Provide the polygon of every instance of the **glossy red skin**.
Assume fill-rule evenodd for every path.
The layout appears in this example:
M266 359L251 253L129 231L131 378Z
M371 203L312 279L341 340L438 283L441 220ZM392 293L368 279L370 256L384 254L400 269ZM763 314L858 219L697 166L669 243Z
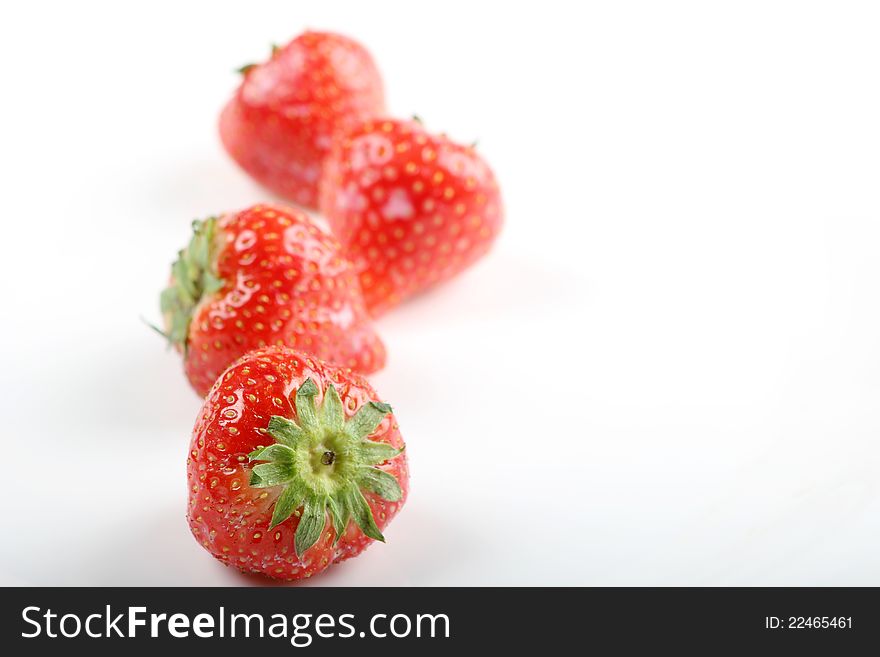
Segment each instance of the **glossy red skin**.
M359 272L365 299L371 314L378 315L428 287L452 278L484 255L497 237L503 223L503 209L498 185L490 168L472 147L456 144L444 136L430 135L417 121L371 120L363 122L337 138L326 162L321 185L320 207Z
M341 366L367 374L382 368L385 361L385 347L373 329L366 311L356 273L347 259L343 257L337 240L322 230L301 210L267 205L257 205L242 211L222 216L219 220L217 234L218 246L216 272L226 283L220 291L202 301L195 311L190 325L184 371L198 393L203 396L226 367L249 350L275 344L295 348Z
M285 580L294 580L309 577L324 570L330 565L358 555L374 541L363 534L352 521L335 547L332 523L328 523L315 545L299 559L294 552L294 536L299 520L296 514L269 531L272 509L281 487L259 489L248 486L250 471L247 454L259 447L275 441L263 433L272 415L282 415L295 420L297 415L290 400L304 380L311 377L322 391L315 403L321 404L324 390L332 382L336 387L349 418L367 401L380 399L374 389L360 376L285 348L271 347L249 353L228 369L212 388L201 410L193 432L187 464L189 494L188 521L195 538L216 558L243 571ZM382 532L406 501L409 479L406 452L377 466L396 478L404 494L399 502L389 502L367 491L363 493ZM402 448L404 444L395 417L389 414L368 439Z
M346 37L332 33L306 32L275 52L270 60L247 70L240 86L221 114L219 127L222 141L227 151L242 168L260 183L281 196L308 207L317 206L317 188L322 164L335 133L349 124L384 112L384 92L380 75L370 54L358 43Z

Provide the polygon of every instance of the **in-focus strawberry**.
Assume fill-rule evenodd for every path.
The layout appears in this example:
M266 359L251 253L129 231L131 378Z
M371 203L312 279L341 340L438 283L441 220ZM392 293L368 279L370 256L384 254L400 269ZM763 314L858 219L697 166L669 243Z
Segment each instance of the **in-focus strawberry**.
M187 465L189 493L188 521L195 538L216 558L241 570L286 580L305 578L325 570L329 565L357 555L375 540L385 541L381 533L405 502L408 489L408 469L402 438L391 410L362 377L288 349L277 347L251 352L236 362L218 379L206 399L194 429Z
M271 58L265 63L247 66L242 69L244 80L220 116L220 135L226 150L241 167L261 184L280 195L308 207L315 207L321 166L335 132L357 120L382 114L384 110L384 93L380 75L369 53L357 42L338 34L306 31L282 48L274 48Z
M490 168L473 147L456 144L443 135L431 135L418 121L366 120L338 136L326 161L321 185L320 207L359 273L367 307L373 315L379 314L429 286L452 278L486 253L502 228L503 210L498 186Z
M369 322L356 273L333 237L322 230L301 210L267 205L257 205L242 211L194 222L194 234L187 248L181 251L172 268L171 284L160 295L167 337L184 355L186 375L198 393L204 395L224 369L247 351L269 345L282 345L298 349L327 361L368 374L384 366L385 348Z

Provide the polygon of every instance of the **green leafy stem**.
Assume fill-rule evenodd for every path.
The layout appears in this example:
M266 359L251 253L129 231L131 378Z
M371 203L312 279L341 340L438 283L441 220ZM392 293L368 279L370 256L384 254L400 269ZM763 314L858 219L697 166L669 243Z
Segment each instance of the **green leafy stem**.
M216 217L193 221L193 236L188 246L179 252L178 257L172 266L172 282L160 295L160 308L166 322L167 332L159 331L173 344L186 348L190 323L195 309L202 298L222 289L224 282L216 273L214 246L217 223Z
M310 377L298 389L295 396L297 422L282 416L272 416L266 432L278 442L257 449L249 454L250 462L261 462L253 466L250 485L257 488L284 487L275 503L270 525L270 529L284 522L299 509L300 519L294 537L295 551L299 557L317 542L329 519L335 531L335 541L339 540L351 519L368 538L385 541L362 491L369 491L388 501L398 501L403 497L400 485L394 477L375 466L396 457L403 451L388 444L367 439L392 410L388 404L372 401L363 405L353 417L346 419L342 403L334 385L327 386L320 408L316 408L315 398L320 390Z

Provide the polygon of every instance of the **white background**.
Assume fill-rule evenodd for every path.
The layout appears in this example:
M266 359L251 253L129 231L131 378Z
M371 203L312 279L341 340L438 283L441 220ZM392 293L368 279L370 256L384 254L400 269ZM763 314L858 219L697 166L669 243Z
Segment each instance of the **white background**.
M188 240L190 219L271 199L227 159L216 136L216 115L239 81L232 71L308 27L342 31L369 46L384 73L392 112L421 115L429 127L478 144L498 173L508 208L505 231L492 255L456 281L380 320L378 327L390 350L389 366L372 380L397 411L412 465L412 497L380 546L308 583L330 585L577 584L880 585L880 84L880 16L876 3L826 2L240 2L5 3L0 16L2 235L2 502L4 513L0 576L5 584L257 584L212 560L191 538L185 520L187 442L200 402L186 383L179 360L138 318L158 319L157 301L176 251Z

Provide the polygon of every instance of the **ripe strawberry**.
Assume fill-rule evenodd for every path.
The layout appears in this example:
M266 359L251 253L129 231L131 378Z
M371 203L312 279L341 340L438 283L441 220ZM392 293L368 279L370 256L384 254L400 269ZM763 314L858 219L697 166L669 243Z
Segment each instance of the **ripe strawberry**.
M427 287L455 276L486 253L499 232L503 221L503 211L499 190L492 171L472 147L455 144L443 135L430 135L417 121L367 120L337 137L325 164L320 193L320 207L359 272L365 300L371 313L377 315Z
M222 371L237 358L252 349L274 344L294 347L328 361L366 373L381 369L385 360L385 348L369 323L356 274L341 252L337 240L321 230L300 210L259 204L243 211L194 222L194 236L173 265L171 285L160 296L168 339L184 353L186 375L198 393L204 395Z
M374 540L384 541L382 531L405 502L408 488L408 468L402 438L389 405L376 401L376 393L362 377L286 348L274 347L247 353L218 378L205 401L194 429L187 466L189 493L188 521L195 538L216 558L243 571L289 580L304 578L325 570L329 565L360 554Z
M275 48L267 63L243 67L244 80L220 116L220 135L226 150L248 174L275 193L309 207L317 205L317 187L322 163L335 132L354 121L384 113L384 95L381 77L370 55L361 45L346 37L332 33L306 32L281 48Z

